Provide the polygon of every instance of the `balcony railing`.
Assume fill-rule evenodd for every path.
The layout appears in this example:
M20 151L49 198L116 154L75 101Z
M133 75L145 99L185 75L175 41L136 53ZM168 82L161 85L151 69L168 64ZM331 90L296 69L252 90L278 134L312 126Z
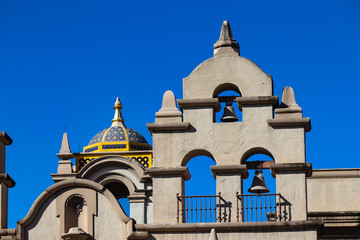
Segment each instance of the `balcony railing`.
M177 223L184 223L207 222L226 222L230 220L226 217L231 205L234 212L236 210L236 218L237 222L281 221L289 221L289 203L279 194L240 194L236 193L237 202L236 209L234 205L230 204L224 199L221 196L221 192L217 195L193 196L181 196L177 193Z
M225 202L222 198L220 193L217 195L191 196L180 196L177 193L177 222L187 223L192 222L190 223L199 222L218 222L227 221L222 217L222 212Z
M288 221L288 204L286 200L279 194L237 194L237 221L240 222L279 221Z

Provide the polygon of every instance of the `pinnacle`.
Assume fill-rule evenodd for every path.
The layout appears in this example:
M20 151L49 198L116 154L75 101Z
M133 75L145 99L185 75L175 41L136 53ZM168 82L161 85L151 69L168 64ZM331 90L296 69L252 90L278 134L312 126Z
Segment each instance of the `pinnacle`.
M221 31L220 32L220 36L218 40L214 45L214 57L215 55L232 54L236 53L235 54L239 55L239 45L232 35L230 24L227 20L225 20L222 25ZM222 51L221 47L222 48L224 49Z
M115 109L115 112L114 117L112 121L112 126L118 126L123 125L124 120L121 113L122 105L120 101L119 97L117 97L113 108Z

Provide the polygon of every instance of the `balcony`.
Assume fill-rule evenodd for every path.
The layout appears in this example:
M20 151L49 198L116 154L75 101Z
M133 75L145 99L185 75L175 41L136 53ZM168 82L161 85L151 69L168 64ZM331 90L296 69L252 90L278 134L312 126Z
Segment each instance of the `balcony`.
M236 211L236 222L255 222L278 221L289 221L289 203L279 194L240 194L236 193L237 204L235 205L236 209L231 209L231 204L221 197L221 192L217 195L193 196L181 196L177 193L177 222L180 223L215 222L229 222L228 216L230 211Z

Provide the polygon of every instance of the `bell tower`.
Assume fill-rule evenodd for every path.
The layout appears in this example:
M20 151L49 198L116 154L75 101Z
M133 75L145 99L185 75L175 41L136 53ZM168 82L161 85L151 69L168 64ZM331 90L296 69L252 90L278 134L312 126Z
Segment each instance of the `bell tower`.
M271 76L263 72L256 64L240 55L239 45L234 38L228 21L223 21L219 39L214 46L214 57L205 61L195 68L189 76L183 79L183 99L176 100L181 110L176 108L175 97L171 91L167 91L164 95L162 109L156 114L155 123L146 124L153 137L153 167L147 170L153 179L154 213L154 223L169 222L176 222L175 216L177 205L175 194L184 195L184 181L191 177L186 166L188 160L199 155L209 156L217 163L211 169L216 180L216 187L225 203L227 209L220 214L226 215L225 220L231 222L237 221L235 212L237 201L236 192L243 193L242 180L249 177L246 159L252 155L266 152L274 158L274 162L271 166L272 173L276 180L276 188L291 206L291 220L306 220L306 175L311 174L311 165L305 162L305 132L310 130L310 119L302 117L301 108L296 104L293 90L289 87L284 88L281 104L279 105L278 97L273 95L273 81ZM242 121L230 121L216 122L214 117L216 112L222 111L220 103L223 99L218 94L228 90L236 91L241 96L232 98L232 103L242 112Z

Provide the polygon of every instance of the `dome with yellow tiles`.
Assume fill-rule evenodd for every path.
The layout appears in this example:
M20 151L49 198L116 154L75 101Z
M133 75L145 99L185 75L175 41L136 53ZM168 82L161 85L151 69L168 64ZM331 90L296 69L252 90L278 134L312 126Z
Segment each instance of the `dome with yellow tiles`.
M128 151L151 150L151 146L147 142L146 140L141 134L134 130L125 126L121 113L122 106L119 98L117 98L114 107L115 111L115 115L111 126L101 131L94 136L89 142L88 146L84 147L84 153L97 152L111 152Z

